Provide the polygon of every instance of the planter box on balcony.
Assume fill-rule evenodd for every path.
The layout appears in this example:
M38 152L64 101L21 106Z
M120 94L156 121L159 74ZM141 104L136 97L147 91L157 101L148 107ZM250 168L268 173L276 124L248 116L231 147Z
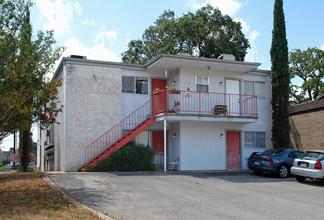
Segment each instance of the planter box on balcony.
M226 115L227 113L227 105L216 105L214 109L215 114L217 115L222 114Z
M181 92L182 91L176 90L169 90L169 94L180 94Z

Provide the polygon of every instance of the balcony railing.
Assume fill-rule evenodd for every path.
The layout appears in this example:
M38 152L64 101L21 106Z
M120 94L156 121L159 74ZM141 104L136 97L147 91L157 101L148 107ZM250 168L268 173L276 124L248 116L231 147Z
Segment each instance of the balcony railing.
M220 93L187 91L171 90L163 90L160 95L160 99L166 99L168 113L176 112L183 113L204 115L205 114L211 114L223 116L257 117L257 96L255 95L234 94ZM166 95L162 93L168 93Z

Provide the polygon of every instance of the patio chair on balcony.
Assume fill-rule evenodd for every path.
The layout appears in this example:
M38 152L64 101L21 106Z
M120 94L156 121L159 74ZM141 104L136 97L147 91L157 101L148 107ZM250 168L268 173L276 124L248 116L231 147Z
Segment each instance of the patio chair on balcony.
M169 169L169 171L172 171L176 165L176 171L178 169L178 165L179 157L176 157L175 160L170 162L170 166L171 165Z

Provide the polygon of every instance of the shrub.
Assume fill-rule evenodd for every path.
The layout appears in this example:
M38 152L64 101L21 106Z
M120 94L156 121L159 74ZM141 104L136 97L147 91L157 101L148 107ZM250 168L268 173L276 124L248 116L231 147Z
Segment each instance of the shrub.
M7 160L2 160L0 163L2 163L2 165L9 164L10 162L10 161L6 159Z
M153 152L151 148L142 144L135 144L130 147L125 147L120 149L114 153L109 157L99 162L97 167L89 169L87 171L95 171L99 172L108 171L152 171L157 170L152 160L153 156Z

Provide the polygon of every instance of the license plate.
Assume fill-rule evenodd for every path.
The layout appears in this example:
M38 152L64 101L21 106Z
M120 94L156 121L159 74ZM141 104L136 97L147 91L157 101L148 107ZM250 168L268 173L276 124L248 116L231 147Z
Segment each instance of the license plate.
M260 165L260 161L255 161L254 164L256 165Z
M307 163L300 163L300 167L307 167Z

